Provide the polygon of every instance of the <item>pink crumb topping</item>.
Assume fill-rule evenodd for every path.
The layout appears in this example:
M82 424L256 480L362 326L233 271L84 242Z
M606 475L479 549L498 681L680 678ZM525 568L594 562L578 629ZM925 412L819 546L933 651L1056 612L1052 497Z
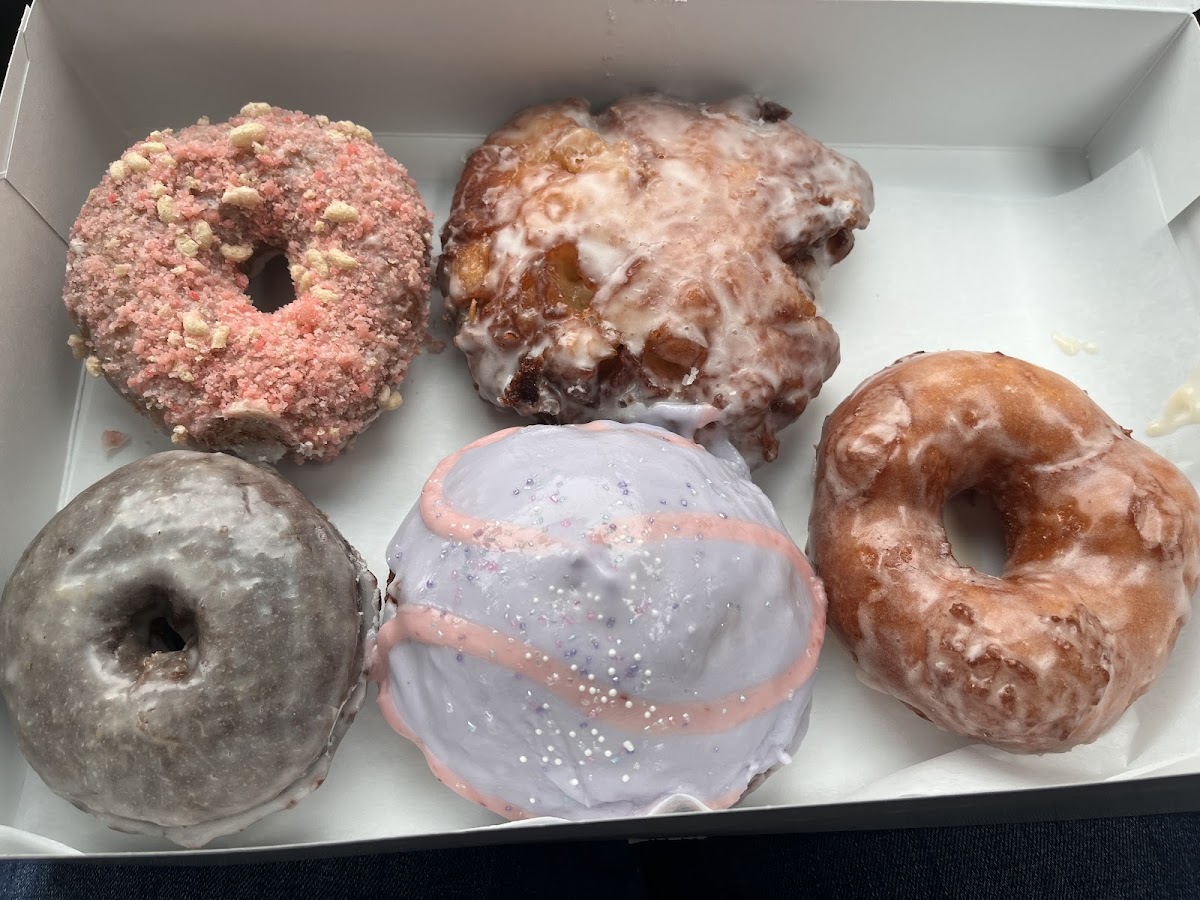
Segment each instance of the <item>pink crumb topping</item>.
M133 145L90 194L71 233L64 299L87 347L112 385L181 442L206 449L232 450L253 458L332 459L383 410L399 406L398 387L422 342L427 318L431 218L405 169L374 144L369 131L356 125L251 103L229 122L154 133ZM272 314L255 309L247 295L244 263L253 251L274 248L287 253L296 298Z

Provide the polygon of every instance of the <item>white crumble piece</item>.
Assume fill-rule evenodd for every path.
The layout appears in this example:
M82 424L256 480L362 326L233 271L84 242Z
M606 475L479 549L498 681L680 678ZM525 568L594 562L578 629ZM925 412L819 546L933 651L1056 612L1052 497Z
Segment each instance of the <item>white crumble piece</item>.
M251 187L241 186L227 189L222 196L221 203L241 208L253 208L258 206L262 199L257 190Z
M339 223L357 221L359 217L359 212L355 207L343 201L338 200L331 203L327 206L321 217L327 220Z
M129 174L129 166L122 160L117 160L110 164L108 170L108 174L118 183L122 182Z
M169 195L159 196L156 205L158 218L165 223L170 224L178 221L180 217L174 206L173 198Z
M88 349L86 343L80 335L76 334L72 334L68 338L67 342L75 359L82 360L88 356Z
M210 345L212 349L224 349L227 345L230 330L229 326L222 325L212 330Z
M85 363L85 368L88 374L93 377L100 377L103 373L103 369L102 364L99 358L93 355L86 358Z
M252 118L269 114L272 108L270 104L265 102L251 102L244 105L241 109L239 114L244 117Z
M169 191L166 185L160 181L156 181L150 188L150 194L151 198L156 200L164 195Z
M233 128L230 133L229 138L232 145L240 149L251 149L255 143L260 143L266 138L267 132L266 126L260 122L248 122Z
M196 337L200 337L207 336L210 331L209 327L202 317L196 311L189 311L183 315L182 322L185 332L189 335Z
M121 161L131 170L138 173L147 171L150 167L150 161L140 154L132 151L127 153L123 156Z
M379 393L379 400L381 407L389 411L398 409L403 403L403 399L399 392L393 390L391 386L385 385Z
M335 292L326 288L320 287L313 287L310 292L315 298L324 303L330 303L335 302L340 299L339 295Z
M250 258L253 254L253 247L249 245L241 245L223 244L220 249L221 255L226 259L239 263L244 262Z
M351 121L343 120L331 124L334 130L365 141L373 141L373 133L368 129Z
M214 238L211 227L207 221L200 219L193 224L191 230L192 237L199 247L203 249L207 249L212 245Z
M316 191L310 188L305 190L302 194L302 199L308 200L315 199L317 195Z
M194 258L200 250L199 243L189 236L184 235L176 238L175 245L178 251L184 256L188 258Z
M306 252L305 259L309 266L321 276L327 276L329 273L329 266L325 255L319 250L314 248Z
M171 438L172 443L178 445L186 444L189 436L188 429L182 425L178 425L173 428Z
M196 124L200 126L206 126L210 124L210 118L206 115L202 115L196 120Z
M148 141L142 143L139 148L143 154L152 156L158 154L165 153L167 148L164 143L157 141Z
M131 271L132 267L130 264L121 263L114 266L113 270L114 276L121 278L128 277Z
M337 248L333 248L325 252L325 255L331 264L340 269L347 270L358 267L358 261L352 256Z

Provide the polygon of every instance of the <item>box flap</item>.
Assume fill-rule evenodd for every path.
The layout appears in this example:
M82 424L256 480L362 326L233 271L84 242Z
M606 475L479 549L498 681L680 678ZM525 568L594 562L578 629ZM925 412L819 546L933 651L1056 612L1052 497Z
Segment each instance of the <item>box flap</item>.
M1177 9L1127 1L1090 8L979 2L764 0L730 3L623 0L585 4L538 0L503 5L486 0L357 4L350 15L342 5L303 0L286 5L215 0L200 4L164 4L155 0L110 0L102 5L39 0L62 39L67 58L95 89L121 106L114 110L133 137L208 115L215 120L232 114L251 99L362 122L377 133L472 133L498 126L519 107L578 93L600 105L629 92L653 88L701 100L752 90L791 107L804 128L829 143L1081 148L1162 51L1185 17Z
M1190 18L1147 75L1099 131L1087 147L1087 155L1094 176L1099 176L1140 148L1147 153L1155 169L1165 217L1171 221L1200 196L1200 73L1200 26Z
M65 240L88 190L98 181L106 165L128 144L116 119L105 112L104 104L85 88L62 57L44 10L45 4L39 2L26 11L0 103L0 138L11 136L5 143L4 177L46 222Z

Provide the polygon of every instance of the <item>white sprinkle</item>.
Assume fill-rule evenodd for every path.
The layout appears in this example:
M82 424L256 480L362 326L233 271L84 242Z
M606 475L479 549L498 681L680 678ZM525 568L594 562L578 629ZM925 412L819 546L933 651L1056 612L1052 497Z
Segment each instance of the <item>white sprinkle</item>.
M594 736L598 735L598 729L594 728L592 728L590 732L590 734Z
M604 756L607 758L611 758L613 754L611 750L604 750Z
M635 749L634 745L630 741L626 740L622 745L624 749L628 752L632 753Z
M611 659L612 658L616 657L617 653L615 649L610 648L608 651L608 655Z
M632 709L634 704L631 700L627 700L625 703L625 708L628 709Z
M573 731L568 731L568 737L573 738L577 736L575 731L571 730Z
M578 672L578 668L577 664L571 664L570 669L570 671L574 672Z
M541 736L543 733L542 729L538 728L539 729L535 729L535 735Z
M527 763L527 758L525 755L521 755L520 757L519 755L519 762L522 763Z
M630 777L628 774L624 774L621 779L623 783L627 783L630 781Z
M528 660L532 660L532 653L527 651L524 655L524 659L528 661Z
M614 667L610 667L607 671L607 674L611 676L616 675L616 671L617 671Z
M578 786L579 782L577 778L573 778L568 782L572 786Z
M644 670L644 675L648 677L652 675L652 669L648 668Z
M554 765L559 766L561 766L563 762L561 758L555 758L554 761Z
M611 688L613 689L609 689L608 694L609 697L616 697L618 692L615 688Z
M586 757L590 757L593 755L593 751L590 749L585 749L584 752L584 756Z
M601 735L597 737L597 742L600 743L604 743L606 739L605 740L605 736Z
M640 653L635 653L633 656L633 660L636 662L640 662L642 659L642 657Z

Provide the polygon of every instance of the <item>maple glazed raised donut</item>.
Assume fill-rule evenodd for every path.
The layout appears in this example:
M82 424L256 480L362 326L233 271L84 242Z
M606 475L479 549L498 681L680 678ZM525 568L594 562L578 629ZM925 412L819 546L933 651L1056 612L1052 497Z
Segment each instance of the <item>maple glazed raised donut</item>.
M1173 465L1131 437L1070 381L1036 366L998 353L948 352L909 356L863 382L828 418L818 447L815 498L810 520L809 553L828 593L830 624L847 644L865 684L896 697L941 728L1013 751L1056 751L1093 740L1113 724L1159 675L1186 619L1200 576L1200 500L1190 481ZM1008 551L1002 577L992 577L956 562L940 517L945 500L971 487L992 498L1002 516Z
M373 142L370 131L360 126L252 103L227 122L152 133L111 164L100 185L91 192L71 232L64 300L81 333L70 340L92 375L103 375L123 397L181 443L199 449L230 451L253 461L333 459L382 411L400 406L398 387L425 334L432 220L405 169ZM296 299L272 313L256 309L246 292L249 280L245 265L256 252L274 250L287 254Z
M474 380L484 400L550 421L575 422L597 419L669 423L664 404L696 407L701 443L727 436L752 465L776 457L777 431L798 417L839 363L839 337L818 311L818 286L827 269L851 251L854 229L866 227L873 204L872 182L859 166L784 122L790 113L780 105L745 97L714 105L687 105L653 95L623 99L596 116L581 99L523 111L473 153L458 184L450 217L443 230L439 278Z

